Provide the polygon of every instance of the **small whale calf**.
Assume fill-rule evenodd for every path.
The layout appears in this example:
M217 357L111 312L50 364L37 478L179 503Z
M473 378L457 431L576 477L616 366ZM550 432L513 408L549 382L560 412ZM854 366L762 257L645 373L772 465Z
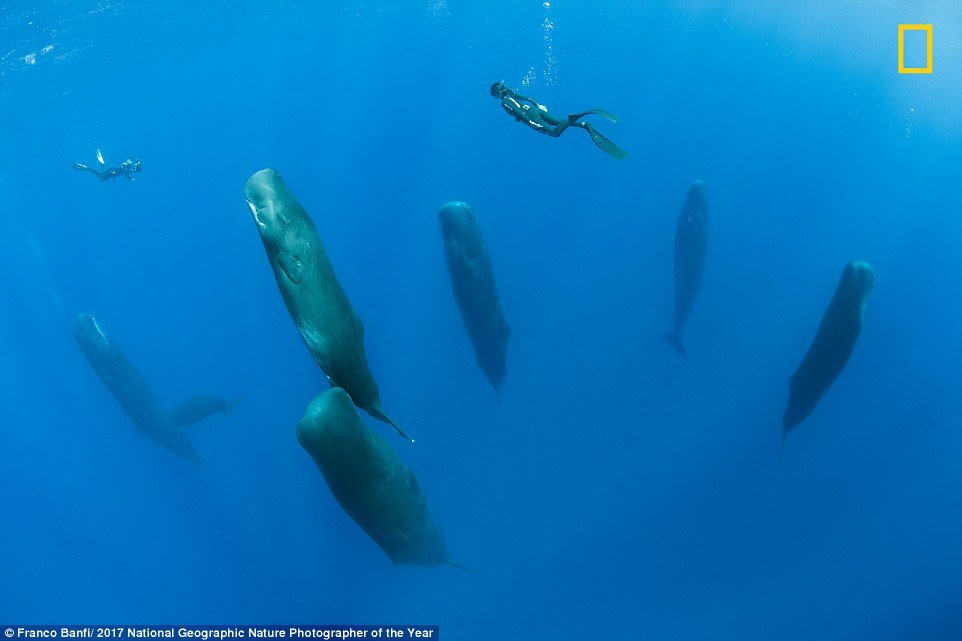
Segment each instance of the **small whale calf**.
M696 296L700 288L706 252L709 215L707 199L707 188L703 180L695 180L687 189L684 203L678 218L675 238L674 255L674 273L675 291L672 330L664 334L665 339L680 355L685 356L686 350L681 337Z
M171 420L166 411L162 408L144 379L115 342L106 335L92 314L81 314L74 321L72 331L75 340L93 369L133 422L139 431L178 455L193 461L199 461L200 457L187 437Z
M446 204L439 210L438 217L443 239L445 257L451 281L453 294L469 338L475 350L476 362L496 391L500 389L506 374L506 354L511 328L504 318L495 284L491 262L472 208L467 203L455 201Z
M790 377L790 393L783 419L783 444L789 432L811 414L818 402L844 368L852 352L861 331L867 297L875 282L875 273L871 266L863 261L853 261L845 266L838 286L824 314L812 344L795 373Z
M314 360L327 376L330 384L346 391L356 405L375 418L391 425L405 438L411 440L381 406L378 385L369 368L364 347L364 326L351 305L335 274L315 224L287 187L278 172L272 169L264 169L253 174L246 183L245 196L283 299L291 317Z
M318 395L309 405L297 428L297 440L314 461L341 507L384 551L395 565L404 564L435 566L448 563L443 532L430 513L423 490L415 477L388 443L364 424L347 392L339 388L331 388Z
M170 419L174 424L179 426L192 425L217 413L222 413L229 416L243 399L243 395L230 402L218 397L205 396L199 395L188 400L170 413Z

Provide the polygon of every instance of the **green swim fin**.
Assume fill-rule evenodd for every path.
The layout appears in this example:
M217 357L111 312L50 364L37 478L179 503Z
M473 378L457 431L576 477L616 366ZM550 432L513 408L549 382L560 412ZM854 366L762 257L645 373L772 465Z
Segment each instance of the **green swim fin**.
M620 119L612 113L602 109L593 109L577 114L569 115L569 121L574 122L587 115L598 115L608 120L613 123L619 123Z
M589 123L585 123L584 127L589 133L594 143L601 149L613 157L620 160L626 158L629 154L601 134Z

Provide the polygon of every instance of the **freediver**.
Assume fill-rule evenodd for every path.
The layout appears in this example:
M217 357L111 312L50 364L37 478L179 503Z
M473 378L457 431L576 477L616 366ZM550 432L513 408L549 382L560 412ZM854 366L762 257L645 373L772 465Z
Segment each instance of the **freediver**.
M620 122L618 118L609 112L601 109L594 109L560 118L549 113L547 107L539 103L535 99L519 94L500 82L496 82L490 86L491 96L501 99L501 105L507 113L536 131L555 138L559 137L568 127L573 126L585 129L590 135L596 146L620 161L629 155L600 133L590 123L580 120L586 115L598 115L614 123Z
M74 163L73 168L79 170L87 171L97 176L101 182L110 179L114 179L120 176L124 176L131 181L135 180L132 174L139 173L142 169L142 163L138 160L129 158L116 167L105 167L105 162L99 148L96 151L97 158L100 165L100 170L93 169L82 163Z

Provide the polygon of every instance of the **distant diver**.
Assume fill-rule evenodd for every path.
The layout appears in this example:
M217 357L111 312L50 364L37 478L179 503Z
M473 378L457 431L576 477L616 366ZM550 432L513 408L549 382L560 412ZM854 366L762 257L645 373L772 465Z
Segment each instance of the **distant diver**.
M594 109L560 118L549 113L547 108L532 98L517 93L500 82L496 82L490 86L490 92L493 97L500 98L503 109L518 121L541 133L556 138L560 136L568 127L573 126L585 129L590 135L595 145L618 160L626 158L628 154L596 130L591 123L580 121L586 115L598 115L614 123L620 122L617 117L603 109Z
M105 162L99 147L96 151L97 158L100 165L100 170L93 169L82 163L74 163L73 168L79 170L87 171L97 176L101 182L110 179L114 179L120 176L124 176L131 181L135 180L132 174L139 173L142 169L142 162L136 159L129 158L116 167L105 167Z

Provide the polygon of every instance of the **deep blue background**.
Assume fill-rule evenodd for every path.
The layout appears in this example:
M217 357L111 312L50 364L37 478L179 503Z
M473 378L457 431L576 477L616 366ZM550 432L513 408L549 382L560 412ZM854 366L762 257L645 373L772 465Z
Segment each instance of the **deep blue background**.
M954 2L552 2L401 2L127 3L88 1L0 4L0 426L0 618L12 622L204 623L438 623L447 639L501 638L794 639L962 639L962 297L962 49L962 11ZM305 406L326 385L284 310L241 190L248 175L266 166L277 168L317 223L340 279L367 328L367 350L387 410L419 440L412 448L372 420L416 472L446 533L452 560L483 571L395 567L339 508L293 434ZM90 311L125 350L169 408L195 393L248 396L231 418L214 417L190 431L205 464L187 464L138 434L88 366L68 333L74 315ZM451 296L434 212L451 198L474 205L492 256L511 335L508 376L499 405L476 365ZM867 259L878 272L862 335L846 370L777 460L788 378L804 354L846 261ZM698 176L709 183L712 218L705 280L687 331L688 360L679 359L660 338L670 321L672 235L685 187ZM579 130L552 141L511 122L486 92L495 79L517 87L527 76L529 92L560 113L604 106L624 121L598 127L633 155L620 164L598 151ZM935 23L935 74L896 74L896 24ZM101 183L69 168L74 161L92 162L98 145L111 162L138 155L146 168L136 182Z

